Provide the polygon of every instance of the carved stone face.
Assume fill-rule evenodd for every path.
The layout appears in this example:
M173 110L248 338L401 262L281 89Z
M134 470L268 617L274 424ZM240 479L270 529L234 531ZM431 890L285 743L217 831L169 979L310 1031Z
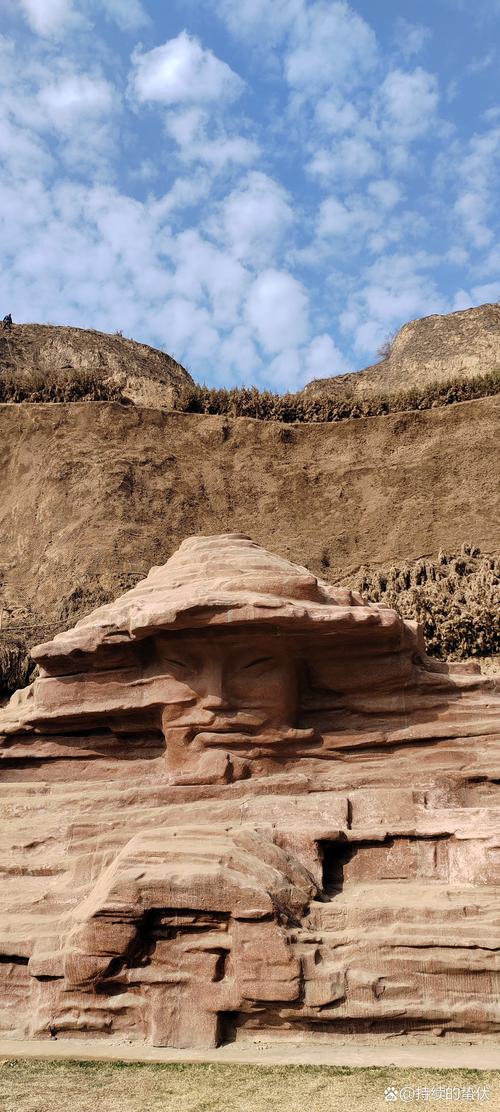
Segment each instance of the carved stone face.
M169 731L184 729L193 743L198 739L199 746L229 746L243 736L247 740L269 731L286 729L294 723L297 710L297 683L295 663L286 642L269 634L241 633L229 636L223 632L201 632L160 637L156 638L156 650L165 680L165 704L162 716L162 727L166 738Z

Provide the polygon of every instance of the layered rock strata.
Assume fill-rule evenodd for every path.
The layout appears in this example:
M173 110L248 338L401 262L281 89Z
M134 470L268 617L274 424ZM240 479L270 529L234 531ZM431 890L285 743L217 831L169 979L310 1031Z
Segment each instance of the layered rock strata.
M32 652L40 675L0 713L3 893L0 926L0 1031L20 1038L62 1036L119 1037L173 1046L211 1046L246 1033L379 1033L494 1038L499 1034L500 871L499 867L500 691L470 666L445 666L426 657L415 625L343 588L334 588L238 534L192 538L142 583Z

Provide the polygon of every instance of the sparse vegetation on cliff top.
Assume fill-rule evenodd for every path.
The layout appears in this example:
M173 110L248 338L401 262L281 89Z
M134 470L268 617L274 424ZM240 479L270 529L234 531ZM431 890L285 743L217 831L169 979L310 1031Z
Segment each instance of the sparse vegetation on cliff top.
M482 555L479 549L471 545L464 544L459 555L439 554L437 561L425 559L409 564L395 565L386 570L362 572L353 585L369 600L397 609L404 618L417 620L422 625L427 653L441 659L462 659L500 654L500 560L490 556Z
M0 403L19 403L23 402L42 403L53 402L64 403L80 401L124 401L120 387L108 380L96 370L74 370L53 374L43 371L32 371L20 374L12 371L5 371L0 374Z
M176 408L182 412L226 416L230 418L247 417L270 422L293 423L331 423L343 420L434 408L500 394L500 368L468 379L454 379L444 383L434 383L420 390L415 388L395 394L384 394L364 400L355 397L315 396L300 393L280 395L267 391L259 391L256 387L218 388L196 385L186 387L181 393ZM67 403L87 401L111 401L134 404L124 396L120 387L96 371L72 370L63 374L34 371L20 375L13 372L0 373L0 403Z
M346 396L342 398L333 395L311 396L301 393L280 395L267 391L259 391L256 387L225 389L195 385L186 387L181 393L177 408L185 412L224 415L231 417L249 417L262 420L288 423L305 422L321 423L443 406L458 402L471 400L500 393L500 369L496 369L467 379L454 378L446 382L432 383L421 389L414 388L394 394L383 394L367 399Z

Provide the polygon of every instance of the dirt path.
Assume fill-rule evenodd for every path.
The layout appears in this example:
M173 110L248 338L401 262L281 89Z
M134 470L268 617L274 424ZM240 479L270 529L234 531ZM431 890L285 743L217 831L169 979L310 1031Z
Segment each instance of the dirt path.
M439 1040L428 1044L402 1043L389 1039L376 1043L372 1043L316 1039L314 1043L283 1040L265 1042L256 1040L233 1043L210 1051L180 1050L127 1043L112 1043L100 1040L61 1039L20 1041L0 1039L0 1058L19 1059L71 1060L114 1062L235 1064L265 1066L309 1065L342 1066L358 1068L393 1066L397 1068L500 1070L500 1043L463 1043L447 1044Z

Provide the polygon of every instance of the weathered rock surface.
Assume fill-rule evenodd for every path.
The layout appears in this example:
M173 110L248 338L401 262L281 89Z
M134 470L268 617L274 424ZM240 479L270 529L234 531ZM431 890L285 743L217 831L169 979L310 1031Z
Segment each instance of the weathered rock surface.
M60 1034L147 1039L157 1045L208 1046L251 1030L369 1032L495 1037L500 1029L500 838L500 689L470 666L438 664L425 657L416 625L271 554L239 534L193 538L135 588L33 651L41 674L0 713L0 794L2 810L0 952L0 1031L22 1038Z
M457 378L465 379L500 367L500 304L496 303L443 315L436 314L407 323L397 333L390 345L390 354L378 362L362 370L345 375L316 379L306 385L303 391L310 395L329 394L367 398L381 394L389 394L416 388L420 389L431 383Z
M2 632L33 644L74 623L83 614L132 586L154 564L163 564L187 535L222 531L252 532L258 542L332 580L356 574L360 566L386 568L403 560L437 556L440 549L458 553L464 540L479 546L484 555L500 553L499 435L500 399L496 397L430 410L322 425L287 427L259 421L177 413L102 403L0 406L0 624Z
M33 324L15 324L10 331L0 331L0 377L4 372L13 373L19 377L35 374L54 378L81 371L97 373L102 379L120 387L123 396L138 404L174 408L181 389L193 381L188 372L169 355L152 347L127 338L118 333L113 335L92 330L64 326Z

